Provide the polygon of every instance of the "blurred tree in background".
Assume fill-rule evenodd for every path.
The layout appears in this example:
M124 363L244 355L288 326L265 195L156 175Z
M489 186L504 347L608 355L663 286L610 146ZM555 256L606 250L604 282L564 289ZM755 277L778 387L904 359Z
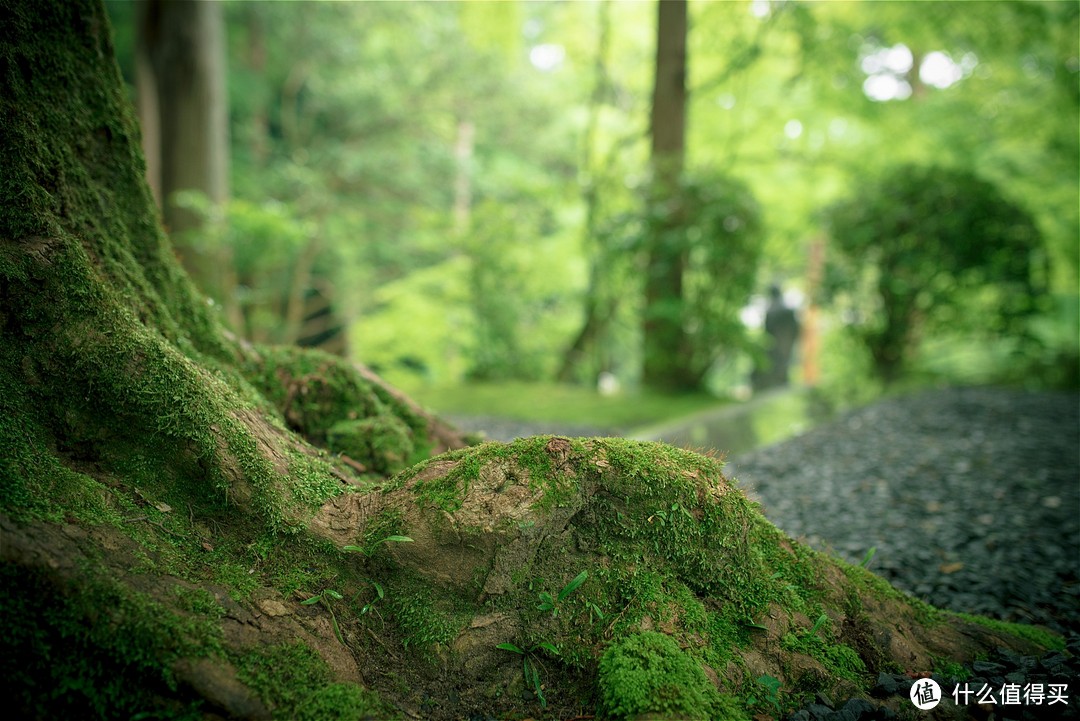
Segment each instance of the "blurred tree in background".
M693 178L685 176L679 180L668 203L677 205L676 209L657 205L654 196L646 204L645 221L640 227L640 245L646 248L662 248L669 257L678 259L679 276L676 283L679 295L652 301L652 312L671 321L674 330L672 343L655 349L658 377L651 385L664 389L682 391L703 389L710 371L717 362L749 349L748 332L739 315L753 293L764 231L760 207L747 186L733 178L713 175ZM649 255L642 264L656 263L656 255ZM645 347L646 363L650 349ZM649 303L650 297L647 291L644 296Z
M1002 195L995 186L966 171L936 167L902 166L888 170L879 181L865 184L851 199L830 209L827 215L835 260L827 277L826 292L845 299L854 329L870 351L877 374L888 384L897 380L916 349L923 334L936 328L961 325L973 332L1023 335L1023 321L1045 305L1047 262L1040 235L1030 215Z
M1046 296L1024 319L959 333L946 319L959 308L996 309L1003 293L956 266L911 270L931 290L919 295L922 339L908 369L965 382L1024 379L1028 383L1076 384L1077 288L1080 258L1078 5L1070 2L966 3L815 3L756 0L686 5L684 131L677 185L686 198L669 204L656 194L652 130L676 128L654 120L658 13L654 3L224 3L230 202L222 209L189 193L184 205L209 221L188 243L226 262L236 285L221 284L216 299L239 334L266 341L316 343L376 366L390 379L413 391L476 379L557 379L595 385L598 373L614 373L630 388L646 375L651 347L676 365L651 373L657 386L729 392L742 382L740 364L763 340L742 305L773 282L813 300L809 248L825 236L822 210L855 197L896 166L949 168L991 184L1037 227ZM824 309L819 324L823 383L849 387L871 372L852 355L847 321L858 317L862 330L882 300L850 286L847 311ZM120 60L134 89L137 85L135 5L111 1ZM665 292L648 283L660 243L678 254ZM833 278L867 279L845 271L847 237L824 240ZM642 325L666 317L674 341L650 342ZM883 239L867 253L884 259L898 239ZM663 208L693 215L659 223ZM213 293L213 278L196 278ZM960 283L945 293L945 277Z

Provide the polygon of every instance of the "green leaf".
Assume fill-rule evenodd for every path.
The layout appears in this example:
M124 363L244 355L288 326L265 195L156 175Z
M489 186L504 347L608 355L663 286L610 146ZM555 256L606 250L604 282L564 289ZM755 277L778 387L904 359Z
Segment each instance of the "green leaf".
M537 648L541 648L555 655L560 655L559 649L553 644L549 642L541 642L537 644Z
M534 693L540 701L542 707L546 707L546 699L543 694L542 687L538 671L535 665L526 657L523 662L523 666L526 682L532 685Z
M341 631L335 615L331 611L331 621L334 633L336 637L343 646L347 645L346 644Z
M558 596L559 602L563 601L580 586L588 577L588 571L582 571L564 587Z
M782 683L775 677L766 674L761 676L757 680L757 682L766 688L771 692L771 695L775 695Z
M874 556L876 552L876 547L871 547L867 552L864 557L860 563L860 567L867 568L871 560Z
M548 592L539 592L540 602L537 606L537 610L548 611L555 611L555 600Z
M323 597L321 593L318 595L314 596L301 602L301 605L313 605L321 601Z
M387 537L382 541L391 542L415 542L411 537L398 535L392 535Z
M512 643L506 642L508 643L501 643L497 645L497 648L504 650L510 651L524 656L526 652L524 650Z

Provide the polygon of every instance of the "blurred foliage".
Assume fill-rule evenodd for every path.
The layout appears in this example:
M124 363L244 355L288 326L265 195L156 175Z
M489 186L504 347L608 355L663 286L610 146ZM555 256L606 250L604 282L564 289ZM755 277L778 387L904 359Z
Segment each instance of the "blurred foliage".
M349 333L348 353L413 389L463 382L466 378L549 379L559 375L592 385L600 372L614 372L626 387L634 387L641 370L641 268L638 242L654 221L640 199L648 178L648 124L656 12L653 3L320 3L226 2L233 203L217 212L224 225L209 232L202 247L229 266L218 279L203 279L243 335L287 342L295 333L296 293L322 292ZM922 315L920 352L909 367L914 379L1076 385L1077 289L1080 260L1080 4L1069 2L822 3L759 1L691 3L688 48L689 119L686 167L697 188L700 216L676 242L693 249L685 316L697 349L688 362L722 395L738 385L762 336L737 321L740 298L774 283L811 299L820 293L808 277L808 247L824 234L822 210L869 187L888 169L903 165L949 168L981 178L1033 219L1043 243L1020 254L1047 270L1029 277L1053 298L1024 317L998 313L1015 298L984 280L1011 273L1006 260L961 269L959 257L917 301L935 307ZM845 309L822 310L821 382L838 395L860 399L876 391L872 358L844 332L848 319L870 319L882 306L873 293L850 293ZM727 178L739 177L759 208L760 231L733 239L714 229L731 215ZM129 82L134 78L132 3L108 1L119 59ZM572 365L564 360L592 312L594 337ZM866 89L874 81L908 89L893 99L874 98ZM948 85L920 72L932 56L953 75ZM462 151L462 123L476 127L471 146ZM849 276L872 288L873 269ZM959 247L978 253L971 235Z
M669 257L683 258L682 297L655 304L645 312L654 316L668 315L676 319L682 328L684 347L673 350L671 362L672 374L681 379L686 389L702 389L714 365L748 348L748 333L738 314L748 301L756 283L756 272L764 232L760 207L747 185L733 178L719 175L682 178L674 197L663 205L648 204L639 247L663 247Z
M538 380L551 375L551 349L545 339L567 334L569 280L573 280L573 271L566 260L575 248L551 233L557 227L552 220L538 222L507 206L488 201L476 209L466 246L471 262L469 278L470 302L474 321L472 342L467 349L471 362L465 376L471 380ZM522 230L527 228L540 229L529 234Z
M920 343L921 336L937 328L1018 336L1024 331L1023 320L1045 305L1047 264L1039 232L1028 213L1002 196L996 187L967 171L906 165L887 170L877 182L868 182L849 200L834 206L826 213L833 253L824 289L828 295L846 304L852 325L870 350L877 374L887 383L897 380Z
M575 385L546 382L499 381L449 385L418 389L425 403L440 414L461 415L485 415L527 421L622 429L631 429L664 422L717 407L717 397L706 393L671 395L645 390L624 390L607 395L599 394L590 388Z

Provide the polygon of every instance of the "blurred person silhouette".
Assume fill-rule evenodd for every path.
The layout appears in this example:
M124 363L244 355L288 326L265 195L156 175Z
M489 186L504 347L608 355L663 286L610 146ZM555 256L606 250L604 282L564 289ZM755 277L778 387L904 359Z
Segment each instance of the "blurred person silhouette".
M759 364L752 373L751 381L755 392L777 387L786 386L789 382L788 374L794 348L800 334L800 325L794 310L786 305L781 288L774 283L769 289L769 300L764 322L765 331L769 341L764 364Z

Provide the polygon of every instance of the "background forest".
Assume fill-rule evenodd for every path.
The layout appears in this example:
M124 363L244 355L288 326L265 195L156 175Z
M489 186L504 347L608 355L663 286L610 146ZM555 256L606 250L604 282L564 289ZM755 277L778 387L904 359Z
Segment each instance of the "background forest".
M313 344L362 362L441 412L530 413L531 398L558 395L551 383L577 385L592 395L601 377L634 400L652 393L697 393L679 409L745 395L753 368L767 356L762 320L769 285L778 285L802 319L804 337L792 379L821 389L831 403L858 402L884 387L940 381L1076 387L1078 354L1080 7L1076 2L753 2L691 2L686 27L657 27L657 4L649 2L339 2L107 3L124 72L140 111L151 179L180 258L238 334L260 342ZM660 103L679 105L686 121L674 187L659 188L656 137ZM674 101L656 92L657 36L685 44L685 97ZM647 337L665 323L670 335Z

